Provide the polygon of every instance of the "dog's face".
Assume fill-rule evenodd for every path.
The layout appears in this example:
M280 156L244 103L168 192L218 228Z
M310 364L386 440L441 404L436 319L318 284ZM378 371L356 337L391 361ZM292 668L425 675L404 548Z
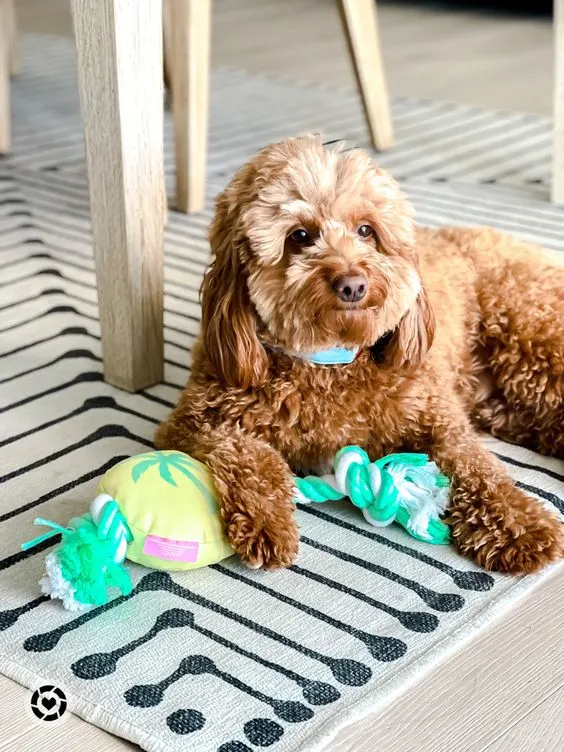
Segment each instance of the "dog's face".
M368 155L359 151L342 152L325 149L317 138L292 139L265 149L250 163L241 169L219 199L209 236L215 259L204 281L202 293L204 343L211 361L225 381L243 386L260 383L265 374L266 357L262 342L293 350L314 351L336 346L370 347L385 335L390 335L388 360L404 365L420 358L431 343L433 322L419 275L414 248L414 228L411 211L393 178L376 167Z

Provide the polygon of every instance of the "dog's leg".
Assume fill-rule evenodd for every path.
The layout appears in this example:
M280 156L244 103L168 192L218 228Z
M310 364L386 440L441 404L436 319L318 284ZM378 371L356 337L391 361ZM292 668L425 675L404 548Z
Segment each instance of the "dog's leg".
M492 396L476 405L473 411L473 418L479 426L499 439L514 443L554 457L564 459L564 405L551 416L547 415L540 421L534 410L518 409L510 405L502 392L498 390Z
M480 337L482 358L493 378L495 390L493 396L476 407L475 416L479 423L501 438L527 445L543 453L564 458L564 263L548 258L543 251L512 241L493 270L488 268L481 277L478 296L482 317Z
M289 467L278 452L266 443L244 433L241 429L224 424L212 429L201 427L197 430L190 430L169 419L158 429L155 441L157 448L184 451L207 465L214 479L228 541L249 567L270 569L290 566L297 554L299 534L294 515L293 482Z
M432 413L433 424L429 426L431 438L430 453L442 470L453 481L449 517L454 539L462 553L469 555L487 569L519 574L531 573L564 556L564 526L557 516L516 487L498 460L484 448L463 412L456 407L454 394L452 404L444 404Z

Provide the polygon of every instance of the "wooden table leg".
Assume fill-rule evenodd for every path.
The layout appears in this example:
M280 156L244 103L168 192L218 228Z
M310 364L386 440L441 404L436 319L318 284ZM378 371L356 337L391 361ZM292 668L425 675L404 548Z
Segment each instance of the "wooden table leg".
M172 43L171 48L173 60L170 70L172 93L172 108L174 124L176 165L176 207L180 212L202 211L205 202L208 122L211 15L211 0L168 0L171 4Z
M9 71L12 76L17 75L20 70L19 50L17 26L14 0L4 0L7 5L7 16L6 23L9 42L9 49L8 53L9 57Z
M164 84L168 91L168 101L170 105L172 99L171 86L171 80L172 76L171 69L173 64L172 41L172 15L171 0L163 0L163 37L164 77Z
M164 221L162 0L71 0L77 50L79 89L84 126L105 378L112 384L130 390L140 389L163 379L163 243Z
M10 59L11 39L9 29L9 4L10 0L0 0L0 154L9 152L11 147L11 115L10 92Z
M552 184L552 199L554 203L564 204L564 0L554 0L554 114Z
M341 17L363 104L366 118L373 144L377 150L384 150L392 147L394 142L392 121L379 38L376 3L372 0L338 0Z

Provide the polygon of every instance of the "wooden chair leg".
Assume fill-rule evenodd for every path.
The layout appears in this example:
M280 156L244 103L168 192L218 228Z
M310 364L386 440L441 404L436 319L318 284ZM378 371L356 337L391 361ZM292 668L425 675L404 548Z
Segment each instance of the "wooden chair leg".
M207 149L211 16L211 0L171 0L172 34L171 48L173 61L170 71L172 90L172 108L174 124L176 163L176 208L183 213L203 210L205 201Z
M5 0L7 7L7 15L6 24L8 32L9 42L9 49L8 53L9 57L9 71L12 76L19 74L20 68L18 37L14 0Z
M564 204L564 0L554 0L554 56L555 64L554 87L554 113L552 185L552 201L559 204Z
M163 42L164 72L164 83L165 87L168 91L169 105L172 99L171 86L171 76L172 78L171 68L173 64L172 41L172 15L171 0L163 0Z
M163 380L163 243L164 221L162 0L72 0L77 56L79 89L84 126L105 378L114 385L133 391Z
M10 54L9 11L8 7L10 0L0 0L0 154L9 153L11 146L11 116L10 93L10 68L9 64Z
M380 46L376 5L374 0L338 0L341 18L364 108L366 118L373 144L377 150L385 150L393 146L393 128L388 95Z

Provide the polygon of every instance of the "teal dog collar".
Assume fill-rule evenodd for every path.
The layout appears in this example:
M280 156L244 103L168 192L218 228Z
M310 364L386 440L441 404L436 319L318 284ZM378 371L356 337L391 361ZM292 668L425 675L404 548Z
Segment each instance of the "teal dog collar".
M353 348L345 348L336 347L311 353L303 352L294 353L295 356L314 364L319 365L329 365L327 366L349 364L353 362L357 356L359 351L359 347Z
M267 345L272 349L298 359L317 365L329 366L350 364L355 360L359 352L359 347L350 348L336 347L311 352L286 350L275 346Z

